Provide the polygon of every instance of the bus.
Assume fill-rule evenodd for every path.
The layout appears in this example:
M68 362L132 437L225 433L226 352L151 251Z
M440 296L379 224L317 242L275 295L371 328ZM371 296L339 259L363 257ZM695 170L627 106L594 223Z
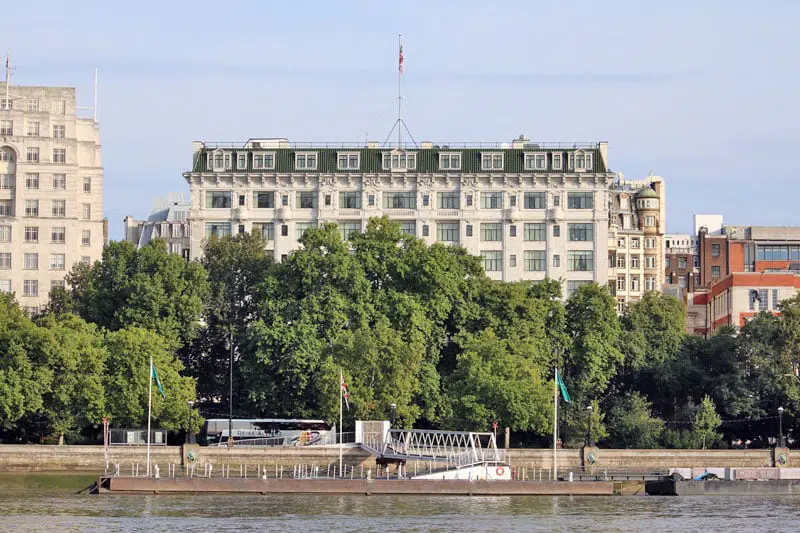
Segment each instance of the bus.
M292 446L327 445L336 443L336 426L330 424L323 420L299 419L284 419L265 418L261 419L232 419L232 436L236 446ZM229 434L229 419L209 419L205 422L202 434L208 446L226 446Z

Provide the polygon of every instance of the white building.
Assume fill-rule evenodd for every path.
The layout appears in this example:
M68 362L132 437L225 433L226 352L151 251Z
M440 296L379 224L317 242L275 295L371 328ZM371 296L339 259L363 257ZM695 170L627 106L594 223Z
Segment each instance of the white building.
M608 220L609 194L616 174L609 171L607 142L575 145L533 143L521 136L510 143L486 145L436 145L425 141L418 146L382 147L375 143L347 145L297 145L282 139L253 139L238 145L195 142L192 169L183 174L191 189L191 257L200 257L203 241L215 235L257 231L278 261L295 249L304 231L323 222L337 222L345 239L364 228L369 218L385 215L401 223L403 230L431 244L436 241L464 246L469 252L483 257L486 272L493 279L512 281L551 278L563 280L567 296L584 282L608 283Z
M35 314L47 301L50 287L63 287L65 274L79 261L88 263L100 259L105 240L105 225L103 219L103 173L98 123L93 118L79 118L76 114L75 88L10 86L7 100L5 83L0 85L0 290L14 292L21 305L28 313Z
M125 240L134 244L139 248L145 246L150 240L159 238L165 241L169 252L180 255L188 260L190 256L190 227L188 221L190 206L181 193L172 193L157 201L147 220L137 220L128 215L124 220L124 236Z

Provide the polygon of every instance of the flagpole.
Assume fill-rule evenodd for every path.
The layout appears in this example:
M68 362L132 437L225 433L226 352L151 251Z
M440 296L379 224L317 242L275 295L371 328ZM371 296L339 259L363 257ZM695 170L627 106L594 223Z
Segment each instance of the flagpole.
M150 450L151 418L152 396L152 374L153 364L152 357L151 355L148 372L148 409L147 432L146 440L147 444L146 460L147 464L146 466L147 474L148 478L150 474Z
M339 400L340 413L339 422L340 420L339 431L339 470L340 478L342 475L342 468L343 464L342 451L343 423L343 397L344 393L343 380L343 372L340 367L340 384L339 388L340 392L340 402Z
M558 414L558 371L556 367L555 371L554 388L554 416L553 439L553 481L557 481L557 454Z
M397 122L398 130L398 149L402 149L402 124L401 105L402 101L401 90L401 79L403 71L403 64L401 34L398 34L399 55L398 76L398 118Z

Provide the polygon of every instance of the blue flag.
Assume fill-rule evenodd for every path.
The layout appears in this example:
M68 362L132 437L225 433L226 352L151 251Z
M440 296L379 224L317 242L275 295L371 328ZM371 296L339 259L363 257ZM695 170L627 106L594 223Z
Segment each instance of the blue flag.
M563 400L568 403L572 400L571 399L568 392L564 382L559 373L556 369L556 377L557 383L560 389Z
M151 379L154 379L159 392L162 396L162 397L166 398L164 390L157 373L156 370L155 366L151 363Z

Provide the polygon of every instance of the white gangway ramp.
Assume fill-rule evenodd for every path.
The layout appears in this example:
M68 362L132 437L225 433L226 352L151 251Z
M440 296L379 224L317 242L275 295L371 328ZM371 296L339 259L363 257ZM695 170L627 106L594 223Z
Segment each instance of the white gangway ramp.
M448 468L461 468L481 464L506 464L505 450L497 448L494 433L466 432L451 431L390 429L385 435L371 435L369 439L365 438L362 446L382 460L387 462L430 461L446 464Z

